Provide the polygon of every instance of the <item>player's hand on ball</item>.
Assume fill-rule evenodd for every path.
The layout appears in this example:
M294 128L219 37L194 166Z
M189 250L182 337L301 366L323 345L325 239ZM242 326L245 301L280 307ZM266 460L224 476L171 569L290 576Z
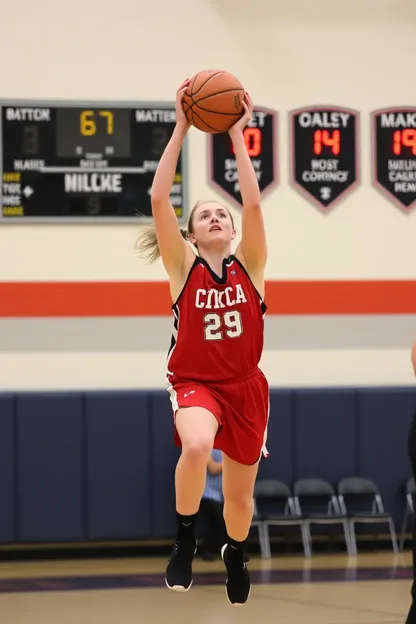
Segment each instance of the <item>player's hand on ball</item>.
M248 93L245 91L245 96L242 102L244 109L244 113L242 117L230 128L229 133L231 135L234 133L242 132L246 126L251 120L254 107L253 103Z
M176 124L182 128L188 130L190 126L183 109L182 102L183 97L185 93L190 82L190 79L186 79L178 88L176 94L176 103L175 107L176 111Z

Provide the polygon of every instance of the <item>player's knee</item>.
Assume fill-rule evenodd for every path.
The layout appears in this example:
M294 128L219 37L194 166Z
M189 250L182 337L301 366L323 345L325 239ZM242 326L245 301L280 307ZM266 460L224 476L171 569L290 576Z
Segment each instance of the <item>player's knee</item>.
M254 500L252 495L247 492L238 491L236 492L228 492L225 498L225 503L232 505L233 508L240 513L244 514L250 511L254 508Z
M190 438L182 440L182 454L186 457L188 461L195 465L202 464L206 467L209 457L213 447L213 442L211 438L198 436L199 437Z

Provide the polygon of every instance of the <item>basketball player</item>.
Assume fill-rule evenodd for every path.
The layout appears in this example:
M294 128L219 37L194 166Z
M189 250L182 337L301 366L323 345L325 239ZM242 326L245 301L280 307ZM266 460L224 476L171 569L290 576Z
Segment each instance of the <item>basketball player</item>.
M242 199L242 236L235 253L231 254L231 245L236 235L233 219L228 209L213 201L199 201L191 211L185 241L169 199L182 142L189 128L181 103L189 80L178 88L176 100L176 127L159 163L153 182L151 200L155 229L144 232L138 242L138 250L152 262L160 255L169 277L174 321L174 331L168 357L168 378L175 425L175 443L182 448L175 475L177 526L176 539L166 571L166 585L173 591L188 591L192 584L192 563L196 548L194 527L205 484L207 463L213 447L223 452L224 517L227 530L227 541L222 548L221 555L227 571L226 594L231 605L240 605L247 601L250 591L250 580L245 561L244 549L253 516L253 491L261 455L267 455L265 444L269 405L269 389L265 376L258 367L263 348L264 274L267 253L258 182L244 142L242 131L251 118L253 107L249 94L245 95L243 117L228 131L234 147Z
M413 518L413 541L413 582L411 594L412 596L412 600L409 612L406 620L406 624L416 624L416 515ZM408 453L412 468L412 473L416 482L416 408L415 411L408 438ZM414 374L416 378L416 336L412 348L411 357Z

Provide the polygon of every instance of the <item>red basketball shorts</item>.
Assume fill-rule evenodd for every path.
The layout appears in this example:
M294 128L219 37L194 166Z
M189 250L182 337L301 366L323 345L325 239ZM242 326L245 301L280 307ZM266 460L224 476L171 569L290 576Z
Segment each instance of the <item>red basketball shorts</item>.
M239 463L247 465L254 465L261 457L262 453L267 457L266 442L269 413L269 388L267 380L261 370L257 369L253 374L241 381L216 384L187 381L175 383L169 389L175 418L178 409L198 406L206 409L214 415L219 425L214 443L214 448L222 451L233 460ZM181 448L181 441L175 426L174 443Z

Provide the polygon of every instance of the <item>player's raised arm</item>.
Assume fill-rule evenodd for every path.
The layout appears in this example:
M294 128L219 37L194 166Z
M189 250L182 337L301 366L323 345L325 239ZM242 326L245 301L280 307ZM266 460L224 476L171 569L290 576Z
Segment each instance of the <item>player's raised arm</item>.
M229 132L234 148L236 158L238 178L243 205L242 216L242 237L236 255L241 254L244 265L251 276L257 275L263 271L267 260L267 246L265 230L261 206L261 196L257 178L244 141L243 129L251 119L253 110L253 104L248 94L246 94L244 103L245 113L241 119L233 125Z
M151 193L151 203L157 241L161 258L167 271L170 276L179 276L183 269L187 255L192 252L189 246L185 241L180 230L175 212L170 202L170 194L183 141L189 129L189 124L182 108L182 97L189 83L188 79L178 88L176 96L176 126L160 160L154 178Z

